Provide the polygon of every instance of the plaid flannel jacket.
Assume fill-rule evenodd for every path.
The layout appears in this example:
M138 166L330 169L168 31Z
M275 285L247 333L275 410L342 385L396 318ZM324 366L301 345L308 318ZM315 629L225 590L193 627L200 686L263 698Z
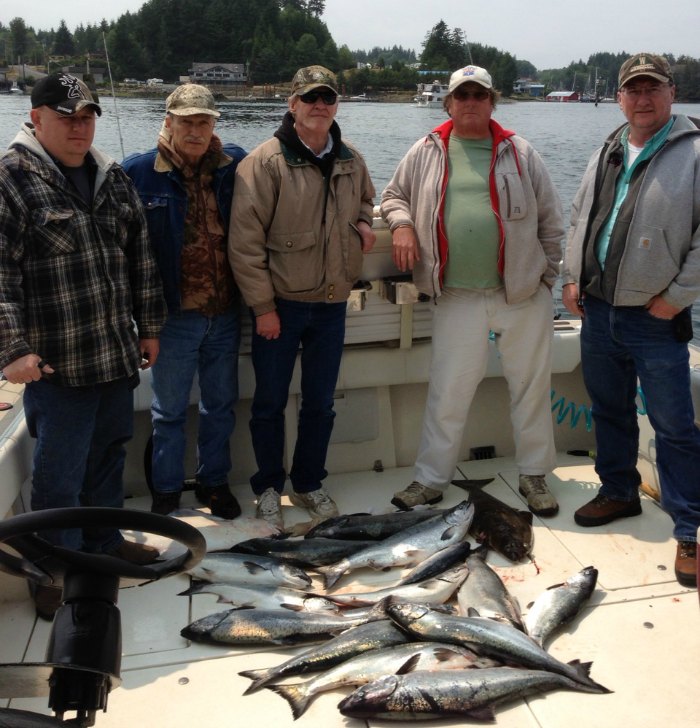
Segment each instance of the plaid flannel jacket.
M57 371L51 380L65 386L88 386L135 375L141 363L139 338L157 338L166 315L160 279L151 251L141 203L131 181L115 162L94 148L90 151L98 166L92 206L87 206L35 139L31 125L27 123L0 161L0 368L29 353L36 353Z

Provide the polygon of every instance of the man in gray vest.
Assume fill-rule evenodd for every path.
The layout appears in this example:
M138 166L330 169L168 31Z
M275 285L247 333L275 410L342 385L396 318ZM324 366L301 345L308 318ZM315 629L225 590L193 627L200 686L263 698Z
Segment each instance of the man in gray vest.
M563 278L563 302L570 312L583 318L581 345L584 379L591 398L597 445L596 470L602 483L598 496L578 509L573 517L578 525L590 528L642 513L638 488L642 480L636 466L640 439L635 401L638 379L650 421L655 431L662 506L673 519L676 544L675 575L681 585L696 586L696 535L700 522L700 432L695 424L690 385L688 342L692 336L690 308L700 291L700 121L671 112L676 90L670 65L664 57L642 52L629 58L619 70L618 99L627 123L612 133L591 159L573 204Z

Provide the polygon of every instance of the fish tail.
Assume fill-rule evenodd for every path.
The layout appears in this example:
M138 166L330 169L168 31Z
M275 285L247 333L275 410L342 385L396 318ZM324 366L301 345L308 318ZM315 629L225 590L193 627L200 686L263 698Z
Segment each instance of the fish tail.
M345 567L332 566L321 570L324 580L324 585L326 590L331 589L337 582L345 572Z
M239 675L250 679L252 682L244 692L243 695L247 695L258 690L266 684L271 678L269 669L256 669L254 670L247 670L239 672Z
M294 720L298 719L308 708L311 701L312 695L308 693L303 683L299 683L288 685L266 685L266 689L273 691L285 698L289 704L293 714Z
M592 692L603 693L611 693L612 691L593 680L590 676L590 670L593 662L580 662L577 658L567 663L574 671L578 677L578 683L589 688Z

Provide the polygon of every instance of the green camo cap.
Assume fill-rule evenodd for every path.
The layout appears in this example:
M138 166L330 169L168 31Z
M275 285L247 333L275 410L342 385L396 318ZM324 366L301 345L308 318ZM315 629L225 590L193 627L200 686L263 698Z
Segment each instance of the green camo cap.
M649 53L638 53L631 57L622 64L619 72L618 83L618 87L621 88L632 79L641 76L647 76L663 83L674 84L671 68L666 58L662 56Z
M166 112L172 114L180 116L186 116L198 114L204 114L219 118L221 114L216 110L214 97L208 88L201 85L188 83L180 86L171 93L166 100Z
M314 65L302 68L297 71L292 81L292 85L291 94L300 96L314 89L322 87L327 87L337 94L337 80L335 75L331 71L324 67L319 65Z

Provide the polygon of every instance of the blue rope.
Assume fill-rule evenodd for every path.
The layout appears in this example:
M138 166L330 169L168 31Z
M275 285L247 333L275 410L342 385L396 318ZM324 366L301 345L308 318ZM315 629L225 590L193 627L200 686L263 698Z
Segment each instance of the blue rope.
M551 411L554 412L558 410L556 417L557 424L562 424L568 417L570 420L570 425L573 430L576 427L581 417L585 417L586 432L592 431L592 416L590 407L583 404L577 406L573 401L566 402L563 396L555 401L556 393L553 388L550 392L550 398L552 402ZM641 387L638 385L637 390L639 401L636 408L637 414L643 416L647 415L647 407L646 398Z

